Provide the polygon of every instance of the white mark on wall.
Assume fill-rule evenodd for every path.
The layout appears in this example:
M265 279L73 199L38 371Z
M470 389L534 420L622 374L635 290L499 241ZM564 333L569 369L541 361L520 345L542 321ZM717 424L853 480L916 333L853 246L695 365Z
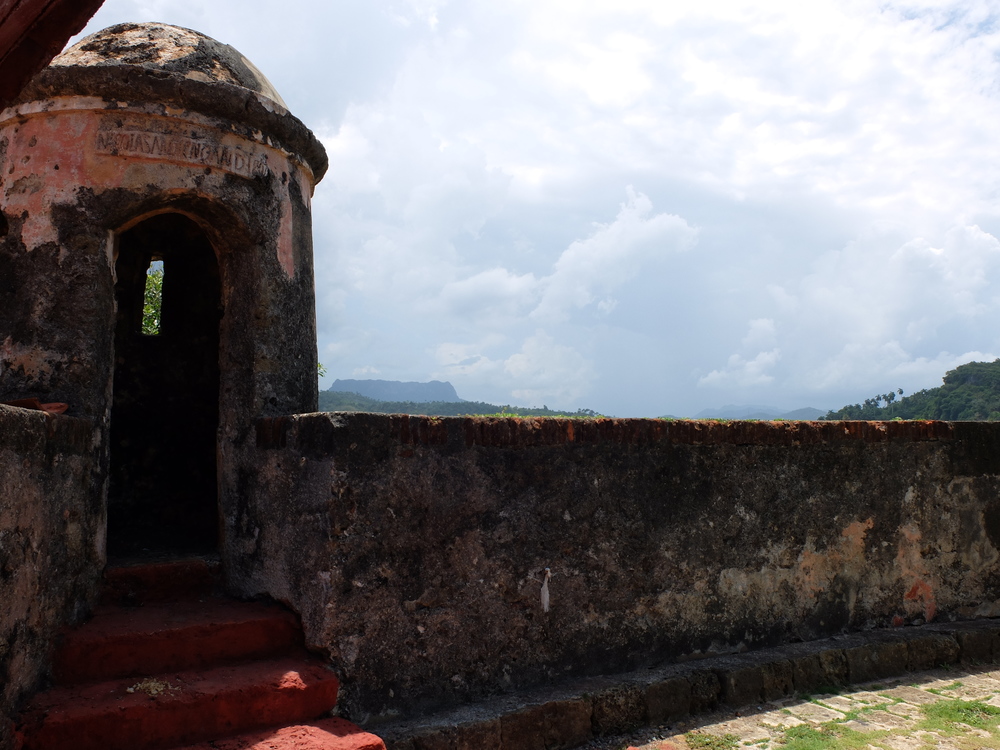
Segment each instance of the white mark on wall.
M545 573L541 588L540 596L543 612L548 612L550 608L550 600L549 583L552 574L549 568L545 568L544 573Z

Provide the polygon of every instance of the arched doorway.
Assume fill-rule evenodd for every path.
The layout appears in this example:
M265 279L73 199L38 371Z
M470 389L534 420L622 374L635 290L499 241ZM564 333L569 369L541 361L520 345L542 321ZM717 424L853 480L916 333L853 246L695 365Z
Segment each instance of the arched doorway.
M194 221L178 213L165 213L148 218L119 236L116 264L116 302L115 361L110 438L110 478L108 502L108 556L116 557L214 552L218 543L218 518L216 436L219 418L219 324L222 312L219 267L211 241ZM158 273L162 284L159 293L154 286Z

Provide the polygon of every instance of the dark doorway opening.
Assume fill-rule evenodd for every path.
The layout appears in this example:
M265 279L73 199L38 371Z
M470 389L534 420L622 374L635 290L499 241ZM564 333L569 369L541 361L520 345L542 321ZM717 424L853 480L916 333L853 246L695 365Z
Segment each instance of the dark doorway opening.
M219 393L219 324L221 316L221 292L217 258L208 237L195 222L179 214L161 214L146 220L119 236L116 291L117 306L108 506L108 554L112 557L150 556L212 553L218 549L218 516L216 441Z

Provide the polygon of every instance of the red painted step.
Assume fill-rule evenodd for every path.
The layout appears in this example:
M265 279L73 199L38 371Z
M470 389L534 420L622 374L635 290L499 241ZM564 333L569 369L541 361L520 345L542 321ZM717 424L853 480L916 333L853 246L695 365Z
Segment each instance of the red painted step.
M240 602L209 596L219 588L219 562L197 559L141 564L107 570L101 604L88 624L64 633L53 662L56 687L37 695L21 714L16 734L22 750L164 750L187 744L191 750L386 750L380 739L343 720L325 718L337 702L338 680L324 665L306 653L297 617L278 605Z
M79 628L65 632L53 663L53 676L57 684L63 685L172 671L190 670L234 662L304 653L301 648L301 632L295 615L276 604L248 603L217 599L204 601L159 602L140 607L126 608L103 605L98 607L92 619Z
M235 737L187 746L175 750L386 750L383 741L375 735L360 730L356 725L339 718L331 718L304 725L287 726L276 730L260 730Z
M338 682L334 674L321 665L299 659L284 659L189 672L161 674L141 680L131 678L52 689L37 696L21 719L25 750L153 750L231 735L251 729L301 722L326 715L336 703Z

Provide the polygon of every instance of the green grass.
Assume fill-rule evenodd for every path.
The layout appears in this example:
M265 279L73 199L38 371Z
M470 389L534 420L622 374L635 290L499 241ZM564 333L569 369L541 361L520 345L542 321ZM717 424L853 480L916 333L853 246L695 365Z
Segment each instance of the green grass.
M920 728L953 736L961 734L965 731L959 724L963 724L991 732L995 731L1000 723L1000 708L977 701L970 701L955 699L928 704L921 708L925 716Z
M689 733L685 735L685 740L688 746L694 750L733 750L739 746L739 738L730 734L719 736L710 734L696 733Z
M783 750L862 750L872 743L889 735L888 731L859 732L836 722L828 722L817 728L806 725L797 726L785 730L782 737L775 745Z
M1000 736L996 736L1000 725L1000 708L982 702L956 699L941 701L921 707L924 718L915 728L951 738L963 749L1000 748ZM803 725L785 729L771 746L777 750L863 750L869 746L886 747L881 741L900 732L891 730L857 731L844 725L845 721L861 718L874 711L884 710L888 703L863 707L848 713L843 720L824 723L818 727ZM969 735L968 726L989 732L995 736L988 738ZM934 743L928 739L927 748L933 748Z
M866 750L870 748L889 749L893 738L912 737L916 731L930 733L919 737L921 750L935 750L943 737L960 750L1000 750L1000 708L979 700L943 699L931 704L918 706L923 718L910 724L910 728L888 728L882 729L846 726L851 720L872 721L878 726L878 711L883 712L890 706L903 701L891 696L882 696L892 698L892 702L859 706L845 714L844 718L816 725L806 724L775 730L771 738L742 743L739 737L729 734L719 736L696 730L683 735L687 745L694 750L737 750L744 747L766 748L770 750ZM962 682L956 681L942 689L954 689L962 686ZM803 696L807 700L821 702L814 697Z

